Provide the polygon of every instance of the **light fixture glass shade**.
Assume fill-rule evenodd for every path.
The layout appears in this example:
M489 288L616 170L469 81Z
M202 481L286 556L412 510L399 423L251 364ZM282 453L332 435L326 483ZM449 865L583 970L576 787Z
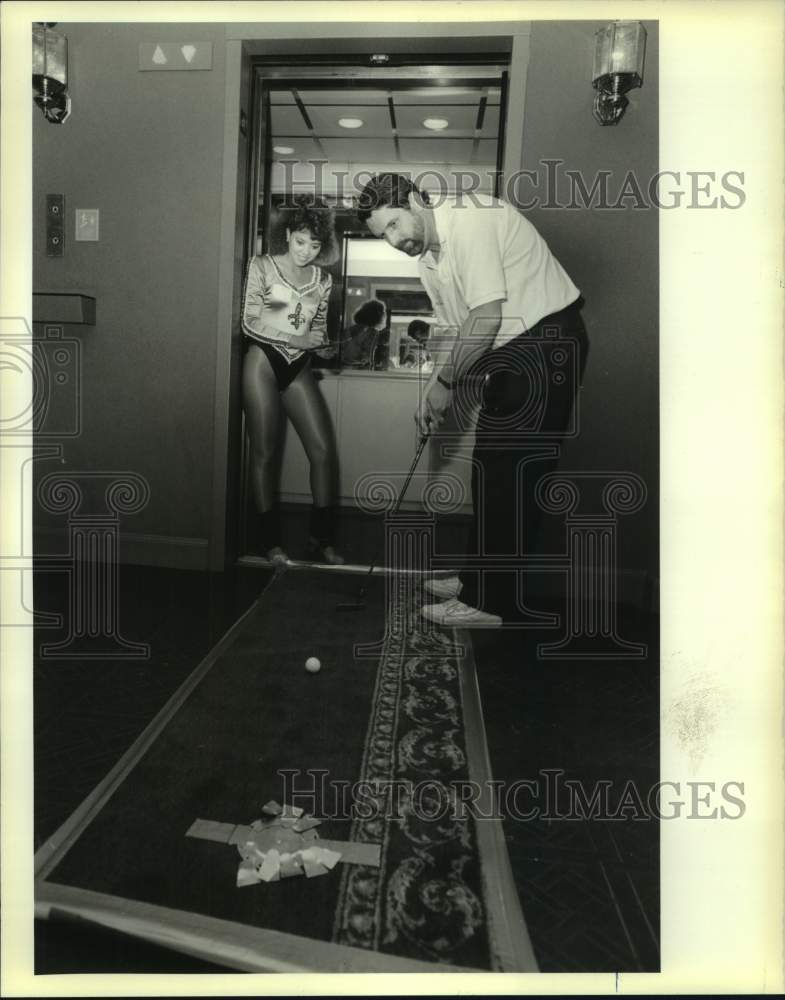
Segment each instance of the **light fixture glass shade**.
M595 35L595 47L592 77L593 82L597 80L609 71L613 39L615 28L615 24L609 24L597 31Z
M592 81L608 76L625 74L636 78L633 86L640 86L643 80L646 33L644 26L638 21L621 21L612 23L597 31Z
M50 92L57 89L64 90L67 84L67 41L65 37L41 27L33 26L33 79L35 84L44 78L48 78Z

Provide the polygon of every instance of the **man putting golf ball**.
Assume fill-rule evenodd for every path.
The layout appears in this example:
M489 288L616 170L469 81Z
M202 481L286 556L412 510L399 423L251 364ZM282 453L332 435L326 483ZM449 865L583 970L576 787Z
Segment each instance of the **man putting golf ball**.
M511 572L510 557L521 555L520 537L529 545L538 536L540 508L534 494L534 482L558 467L558 455L537 457L537 469L521 484L521 467L535 465L531 453L532 434L543 433L553 439L566 433L589 344L580 313L580 292L530 221L513 206L488 195L446 197L435 204L404 175L384 172L372 177L358 197L357 214L373 235L409 257L417 257L420 279L433 307L436 328L446 331L434 359L434 368L414 417L422 435L436 433L457 396L459 413L481 401L475 424L472 460L472 520L466 551L473 556L471 565L450 579L425 581L424 589L445 602L422 606L420 614L438 624L456 627L496 627L521 615L516 572ZM572 378L546 372L546 342L562 337L561 354L570 361ZM542 369L545 390L533 392L530 371Z

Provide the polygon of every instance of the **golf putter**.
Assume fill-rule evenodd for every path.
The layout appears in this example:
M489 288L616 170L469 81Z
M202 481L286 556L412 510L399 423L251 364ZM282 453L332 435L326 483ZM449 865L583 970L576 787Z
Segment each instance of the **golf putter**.
M392 512L393 516L398 513L415 470L429 436L424 433L420 438L415 455L406 478L397 498L395 506ZM376 567L378 559L378 553L371 563L358 592L356 601L338 604L335 611L356 611L363 610L366 606L363 600L366 590L368 580Z

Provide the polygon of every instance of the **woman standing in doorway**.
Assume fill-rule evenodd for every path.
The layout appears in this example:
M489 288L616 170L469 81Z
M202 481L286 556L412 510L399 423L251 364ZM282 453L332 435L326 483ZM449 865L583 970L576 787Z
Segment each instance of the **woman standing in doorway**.
M280 564L286 562L276 495L276 455L282 412L292 422L310 462L310 482L313 499L310 522L310 543L313 555L332 565L344 562L335 547L335 493L337 474L337 455L330 416L311 369L311 353L330 356L332 349L326 346L326 317L333 278L318 265L331 263L338 257L333 215L325 202L307 195L295 198L290 209L283 214L280 234L272 234L272 247L280 240L281 252L252 257L248 266L242 313L242 325L247 347L243 367L243 404L252 452L252 490L261 521L262 543L270 561Z

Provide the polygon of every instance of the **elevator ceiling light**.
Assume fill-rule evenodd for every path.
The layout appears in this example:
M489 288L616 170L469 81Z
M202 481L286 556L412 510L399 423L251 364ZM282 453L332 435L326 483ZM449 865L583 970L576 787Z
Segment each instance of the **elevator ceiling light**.
M365 124L363 120L359 118L347 117L338 119L338 123L340 127L348 129L355 129L360 128Z
M294 153L294 148L289 146L281 146L277 145L273 147L273 152L282 155L288 155Z
M447 128L449 125L449 121L444 118L426 118L422 123L425 128L435 131L440 131Z

